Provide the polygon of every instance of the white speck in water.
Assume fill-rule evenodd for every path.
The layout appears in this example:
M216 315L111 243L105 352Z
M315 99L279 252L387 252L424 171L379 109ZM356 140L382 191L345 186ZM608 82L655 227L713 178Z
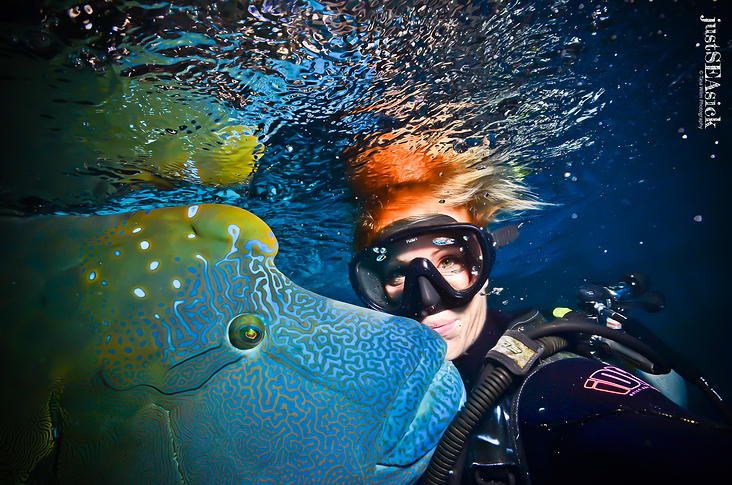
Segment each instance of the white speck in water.
M96 273L92 271L89 275L88 278L90 281L95 279L96 277Z
M572 219L577 219L578 217L579 216L575 213L574 212L571 216Z
M192 239L196 237L196 234L195 233L191 233L186 236L190 239Z
M702 222L703 219L701 215L697 215L694 217L694 221L698 222Z
M145 297L146 295L145 291L141 288L135 288L133 291L133 293L137 296L141 298Z
M188 217L189 219L195 217L199 209L199 206L197 205L193 205L188 208Z
M140 243L140 247L142 250L146 250L150 247L150 243L147 241L141 241Z
M571 173L569 172L565 172L564 175L565 178L569 178L571 175Z
M181 284L180 280L176 279L175 278L172 282L172 286L176 289L180 289L181 288Z
M159 267L159 262L157 261L152 261L149 266L150 270L153 271Z
M137 227L131 231L133 232L131 233L137 233L141 231L142 229L141 227Z

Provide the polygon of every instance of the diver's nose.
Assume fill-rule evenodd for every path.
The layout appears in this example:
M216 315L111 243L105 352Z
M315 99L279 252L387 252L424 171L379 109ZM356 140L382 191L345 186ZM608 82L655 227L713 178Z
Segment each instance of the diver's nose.
M420 311L429 314L435 313L441 302L441 299L437 291L427 278L423 276L418 276L417 283L419 290L420 306L419 304Z

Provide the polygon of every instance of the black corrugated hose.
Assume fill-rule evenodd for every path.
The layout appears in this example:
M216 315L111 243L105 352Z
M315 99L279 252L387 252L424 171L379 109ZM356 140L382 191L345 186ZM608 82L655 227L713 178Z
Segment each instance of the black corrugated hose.
M421 482L424 485L443 485L448 483L459 456L470 434L486 411L492 408L511 384L514 376L507 370L500 366L495 366L489 363L483 372L482 377L473 389L465 405L457 414L444 434L438 445ZM564 338L553 336L549 336L536 339L544 348L541 358L545 358L555 353L568 345L568 341Z

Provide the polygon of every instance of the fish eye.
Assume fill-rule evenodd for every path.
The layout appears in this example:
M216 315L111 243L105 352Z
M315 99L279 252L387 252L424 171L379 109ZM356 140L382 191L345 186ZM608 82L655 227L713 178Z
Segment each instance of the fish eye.
M245 313L236 316L230 321L228 334L230 341L234 347L243 350L249 350L258 346L265 336L265 325L259 317L253 314Z

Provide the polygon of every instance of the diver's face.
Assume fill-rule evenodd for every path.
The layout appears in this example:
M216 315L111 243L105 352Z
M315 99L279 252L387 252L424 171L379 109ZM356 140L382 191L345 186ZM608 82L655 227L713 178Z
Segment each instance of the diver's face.
M421 310L416 319L436 331L447 344L446 360L453 360L465 352L477 339L484 325L487 313L487 305L486 298L479 293L465 306L433 313ZM468 286L470 279L470 275L462 266L457 254L452 254L445 251L437 250L432 247L424 246L410 249L398 257L406 265L415 258L421 257L430 260L452 286L458 290ZM461 222L470 222L468 210L436 207L434 213L446 214ZM426 211L423 205L411 210L403 210L393 215L388 221L382 222L383 226L403 218L433 212ZM387 281L385 288L388 297L396 297L403 289L403 278L396 274L393 279Z
M393 302L401 301L406 278L405 273L410 262L416 258L423 258L429 260L445 280L454 290L463 290L469 287L472 279L464 253L458 245L453 244L442 246L436 246L430 239L422 238L418 241L408 243L402 243L403 251L399 245L392 248L398 255L389 262L388 276L385 280L384 289L387 297Z

